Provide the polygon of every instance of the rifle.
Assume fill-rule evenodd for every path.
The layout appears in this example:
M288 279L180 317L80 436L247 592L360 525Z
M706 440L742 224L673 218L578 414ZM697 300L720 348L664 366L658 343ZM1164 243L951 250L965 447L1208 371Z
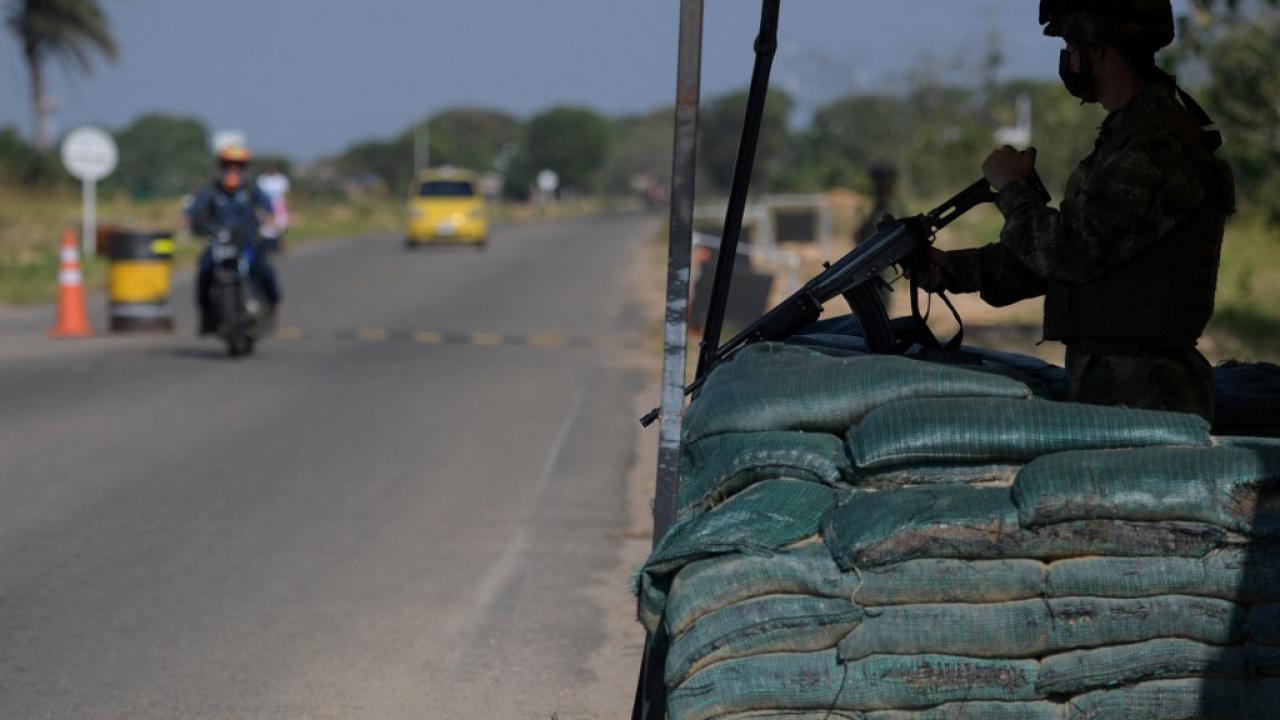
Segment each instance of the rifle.
M917 327L924 328L916 300L918 286L914 274L927 265L927 254L938 232L975 207L995 200L996 195L985 178L977 181L958 194L928 213L905 219L886 218L873 236L834 263L826 263L824 271L786 300L714 352L696 379L685 390L686 395L697 392L712 370L731 359L741 349L757 343L785 340L820 319L826 303L838 297L844 298L857 318L870 351L877 354L904 353L915 344L911 338L898 342L878 291L884 282L880 274L895 266L912 278L912 305ZM1034 170L1027 181L1046 203L1052 198ZM658 419L661 410L655 409L640 420L647 427ZM955 314L955 309L942 293L938 293Z

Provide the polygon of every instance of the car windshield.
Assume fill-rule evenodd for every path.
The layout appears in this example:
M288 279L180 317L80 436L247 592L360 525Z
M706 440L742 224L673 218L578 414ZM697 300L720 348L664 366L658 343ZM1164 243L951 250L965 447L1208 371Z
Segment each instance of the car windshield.
M419 193L419 197L471 197L475 194L473 186L470 182L462 181L431 181L422 183Z

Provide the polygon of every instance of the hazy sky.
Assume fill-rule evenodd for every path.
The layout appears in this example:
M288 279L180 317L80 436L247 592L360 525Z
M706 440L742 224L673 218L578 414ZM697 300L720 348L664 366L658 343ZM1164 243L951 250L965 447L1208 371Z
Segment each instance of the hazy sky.
M588 104L612 114L643 111L672 102L678 0L215 0L103 0L123 52L121 58L89 78L68 80L59 69L51 73L60 108L57 117L60 132L87 121L117 128L145 110L200 116L214 127L244 129L254 147L287 152L305 160L336 151L354 140L397 132L425 113L458 104L498 107L525 116L556 102ZM944 72L963 74L983 54L994 25L1008 61L1005 75L1055 75L1060 42L1040 37L1035 0L787 0L782 4L781 45L774 78L809 104L852 90L885 86L928 58ZM752 0L707 0L703 96L746 85L760 4ZM0 125L29 126L28 88L17 42L5 31L0 39Z

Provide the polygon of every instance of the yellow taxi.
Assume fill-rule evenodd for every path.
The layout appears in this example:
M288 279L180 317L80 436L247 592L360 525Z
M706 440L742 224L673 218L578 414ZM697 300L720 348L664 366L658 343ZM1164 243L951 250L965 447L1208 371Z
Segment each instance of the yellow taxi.
M476 175L468 171L446 167L422 172L416 178L408 205L408 229L405 240L409 247L435 243L463 243L481 247L488 243L489 231L487 203L479 189Z

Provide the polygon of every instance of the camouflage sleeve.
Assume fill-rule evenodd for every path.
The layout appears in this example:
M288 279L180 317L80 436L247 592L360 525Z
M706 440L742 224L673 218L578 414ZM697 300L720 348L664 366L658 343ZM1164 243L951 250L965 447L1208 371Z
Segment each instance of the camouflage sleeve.
M999 243L1043 279L1073 283L1086 283L1133 257L1165 236L1171 229L1198 207L1206 194L1203 184L1177 139L1165 131L1157 131L1135 140L1103 161L1092 172L1077 196L1064 198L1061 211L1050 208L1023 182L1012 183L1000 192L996 202L1007 221Z
M953 266L946 290L955 293L980 293L984 301L995 307L1003 307L1027 299L1043 295L1046 290L1046 282L1029 269L1000 243L993 243L980 249L956 251L947 254Z

